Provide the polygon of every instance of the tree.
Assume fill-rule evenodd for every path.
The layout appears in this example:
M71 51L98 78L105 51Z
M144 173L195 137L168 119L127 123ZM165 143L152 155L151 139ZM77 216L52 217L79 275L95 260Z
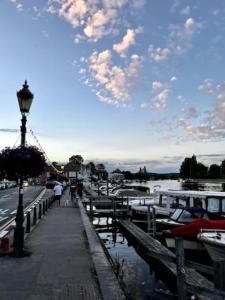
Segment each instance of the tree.
M220 166L221 170L221 178L225 178L225 160L223 160L221 164L221 168Z
M84 161L83 157L80 155L74 155L70 157L69 160L69 164L76 165L77 167L77 171L80 171L81 169L82 164Z
M182 163L180 169L180 175L182 179L186 179L190 178L191 162L191 158L186 157Z
M211 179L219 179L221 174L221 169L219 165L213 164L211 165L210 165L208 173L208 177Z
M46 161L44 155L38 148L33 146L28 147L6 148L0 152L0 172L5 174L8 179L17 179L22 176L25 177L36 177L40 175L44 170L46 166Z
M199 162L197 165L197 178L204 179L206 179L208 174L208 167L207 167L203 164Z
M195 179L197 178L197 160L195 155L194 154L191 158L190 173L190 178Z

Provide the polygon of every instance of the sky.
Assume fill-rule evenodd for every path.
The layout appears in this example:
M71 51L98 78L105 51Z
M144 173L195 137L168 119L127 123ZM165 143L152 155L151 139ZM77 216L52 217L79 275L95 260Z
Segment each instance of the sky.
M71 155L81 154L86 161L102 162L110 169L117 168L134 171L145 165L149 172L177 172L183 159L195 154L198 160L207 165L214 163L220 164L225 157L225 61L224 55L225 39L225 2L221 0L46 0L0 0L0 35L1 39L0 56L0 149L19 145L20 115L16 94L26 79L34 96L28 119L27 143L38 146L37 139L51 161L67 162Z

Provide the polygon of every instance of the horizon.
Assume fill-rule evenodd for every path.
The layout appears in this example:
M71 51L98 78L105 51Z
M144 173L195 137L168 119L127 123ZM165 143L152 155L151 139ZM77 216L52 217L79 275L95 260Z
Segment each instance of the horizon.
M3 42L0 51L1 66L3 71L0 75L1 84L0 88L1 102L0 149L17 145L19 141L20 115L16 93L27 79L34 98L28 118L27 143L35 145L38 140L51 161L65 161L73 155L79 154L87 161L105 162L110 169L123 168L138 170L145 165L148 172L169 173L177 173L184 158L195 154L198 160L207 166L214 163L220 164L225 157L224 145L225 131L225 81L224 74L225 62L224 53L225 4L220 1L197 1L161 0L156 2L143 0L73 0L30 0L3 0L0 4L0 34ZM30 128L35 134L29 133Z

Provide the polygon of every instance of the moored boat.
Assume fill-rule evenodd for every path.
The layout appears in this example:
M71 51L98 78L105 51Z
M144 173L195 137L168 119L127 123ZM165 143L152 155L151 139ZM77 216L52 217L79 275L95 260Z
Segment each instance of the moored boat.
M209 229L211 230L204 230L197 235L198 240L201 241L208 252L212 260L215 261L225 260L225 229L223 230L214 229L216 230Z

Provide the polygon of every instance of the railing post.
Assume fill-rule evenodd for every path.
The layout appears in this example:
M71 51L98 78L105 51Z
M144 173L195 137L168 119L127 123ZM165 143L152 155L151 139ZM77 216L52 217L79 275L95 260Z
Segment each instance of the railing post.
M30 221L30 211L27 212L26 220L27 218L26 227L26 232L29 233L30 233L31 222Z
M181 237L177 237L175 238L176 252L176 260L177 278L177 289L178 299L181 300L187 300L187 288L185 278L185 261L183 244L183 240Z
M221 260L213 262L214 272L214 282L215 288L220 289L224 291L225 291L225 260L221 259Z
M41 219L42 211L42 206L40 202L39 205L39 211L38 218Z
M35 205L33 213L33 225L35 225L37 221L37 208Z
M45 203L46 213L48 210L48 200L46 198Z
M129 214L129 201L127 196L127 214Z

